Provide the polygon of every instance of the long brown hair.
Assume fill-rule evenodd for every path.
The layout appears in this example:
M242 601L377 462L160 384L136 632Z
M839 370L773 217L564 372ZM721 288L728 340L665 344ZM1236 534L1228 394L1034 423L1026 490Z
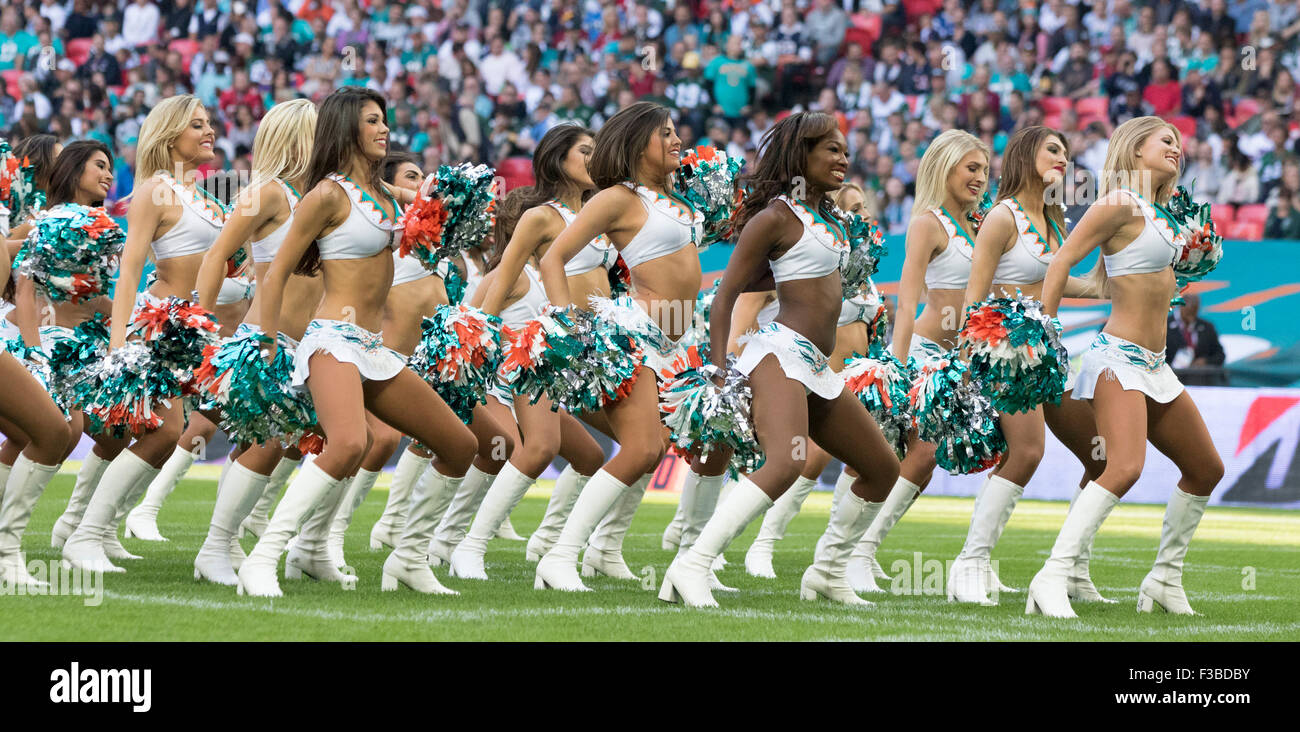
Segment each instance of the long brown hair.
M603 189L617 185L625 181L635 181L637 169L637 161L655 134L670 118L668 109L654 102L635 102L614 114L601 128L595 136L594 150L589 167L592 179L598 189ZM666 191L671 187L666 179L663 184Z
M499 265L504 252L523 213L535 205L530 203L533 197L530 187L523 187L509 192L495 202L493 240L493 245L487 256L486 271L492 271Z
M819 112L800 112L789 116L774 125L762 138L757 162L753 173L742 177L741 184L748 186L743 202L735 215L734 228L738 233L750 219L764 209L777 196L788 191L799 180L806 180L807 155L822 140L839 129L835 117Z
M331 174L342 171L354 158L363 155L359 133L362 110L366 102L373 102L379 107L382 117L386 119L386 104L383 96L367 88L348 86L334 91L321 104L317 118L314 143L304 188L310 191ZM304 253L295 270L298 275L314 275L320 268L319 246L314 240ZM364 182L376 191L384 191L382 175L383 159L371 165Z
M1054 137L1060 142L1067 160L1070 154L1069 145L1063 134L1049 127L1038 125L1023 128L1015 132L1008 141L1004 153L999 187L995 203L1004 199L1020 195L1036 182L1041 186L1041 180L1036 169L1036 159L1039 149L1049 138ZM1043 207L1044 216L1056 224L1060 236L1065 236L1065 216L1060 206L1045 203ZM1057 241L1057 248L1062 245L1064 241Z
M79 182L85 167L96 153L103 153L106 157L111 170L114 163L114 158L109 148L102 142L95 140L78 140L66 145L54 162L49 174L48 205L52 206L75 201ZM98 201L99 206L103 201Z
M48 192L53 165L55 161L54 149L59 140L53 134L35 134L24 138L13 146L12 153L17 160L21 162L25 158L33 168L34 176L34 185L36 189Z

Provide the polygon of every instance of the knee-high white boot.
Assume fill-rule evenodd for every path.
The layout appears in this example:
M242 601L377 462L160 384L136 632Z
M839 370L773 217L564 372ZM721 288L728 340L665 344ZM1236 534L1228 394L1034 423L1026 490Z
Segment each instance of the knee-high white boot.
M149 485L142 501L130 510L125 519L125 533L128 538L134 538L146 541L168 541L159 532L156 521L157 515L163 502L189 470L196 459L196 454L177 445L158 474Z
M900 476L893 487L884 504L850 557L847 569L847 577L855 592L885 592L883 588L879 587L876 580L891 580L876 559L877 550L884 538L914 502L919 494L919 486ZM841 473L841 480L847 477L849 486L854 479Z
M231 459L225 479L220 483L208 532L194 563L194 575L196 580L201 579L228 586L234 586L239 582L231 553L231 543L241 521L263 494L271 477L259 474Z
M356 477L340 480L327 492L301 527L299 534L288 548L285 566L285 579L299 580L304 576L315 580L336 582L355 581L355 576L342 572L333 562L328 553L327 547L331 525L341 508L344 497Z
M1049 617L1068 618L1076 617L1068 599L1067 580L1080 552L1092 539L1115 505L1119 504L1119 498L1091 480L1070 509L1045 565L1034 577L1029 587L1026 614L1042 614Z
M137 560L142 558L132 553L123 546L118 535L118 528L123 522L130 508L138 503L160 471L155 468L151 468L144 478L138 482L132 490L117 507L115 515L103 537L104 551L111 560Z
M420 480L431 464L430 459L417 454L408 447L401 454L396 465L385 506L380 517L372 527L370 534L370 548L377 551L385 547L394 547L398 536L400 536L405 520L405 512L412 489Z
M432 566L439 566L449 561L453 551L464 539L473 518L496 475L487 473L471 465L437 525L428 549L429 560Z
M715 558L753 519L773 505L773 501L756 485L746 477L741 479L720 503L693 546L688 550L678 554L666 571L659 595L660 599L669 602L682 601L690 607L710 607L717 606L710 589L710 572Z
M20 454L5 481L3 497L0 501L0 583L10 586L42 587L48 584L37 580L28 573L21 545L22 536L30 519L34 505L49 482L57 472L58 466L41 465Z
M678 550L678 554L690 549L697 540L704 527L715 511L726 475L708 476L698 475L688 490L684 487L682 494L681 503L686 506L685 520ZM736 593L737 589L724 584L717 578L715 569L710 568L710 590Z
M653 474L647 473L631 485L598 524L588 540L588 546L583 553L582 576L590 578L600 574L616 579L633 580L639 579L627 566L622 553L624 540Z
M1182 583L1182 575L1184 560L1191 539L1205 511L1209 496L1195 496L1175 487L1169 501L1162 527L1162 533L1155 563L1140 585L1137 607L1139 612L1151 612L1156 605L1172 614L1195 615L1187 599Z
M1078 557L1067 581L1067 591L1069 600L1079 602L1097 602L1107 604L1114 604L1118 601L1102 596L1092 581L1090 574L1090 558L1095 537L1087 543ZM1070 505L1071 509L1082 491L1080 488L1071 499Z
M394 591L400 583L415 591L427 594L442 594L455 595L459 593L442 585L431 571L427 559L427 549L441 514L440 506L445 507L461 486L465 478L450 478L440 473L431 465L411 491L401 534L397 540L397 546L384 563L381 581L381 591Z
M679 547L686 511L680 499L672 519L665 529L661 539L661 548L665 551L674 551ZM692 481L692 474L689 469L683 481ZM687 483L683 482L683 494Z
M576 567L579 552L595 530L597 525L615 505L630 491L629 487L601 468L589 481L579 496L570 515L553 547L542 557L537 566L534 587L538 589L552 588L569 591L589 591L579 577Z
M359 469L343 496L339 507L330 525L326 548L331 566L340 567L347 566L343 548L345 536L355 510L359 507L373 487L380 473L363 469Z
M138 483L148 479L157 472L152 466L129 450L124 450L106 468L78 526L68 538L62 549L62 556L65 566L89 571L122 572L126 570L113 565L105 551L106 534L115 530L114 524L119 508L133 491Z
M507 515L503 520L495 533L495 538L498 538L511 541L527 541L527 537L520 535L514 528L509 515Z
M294 470L301 461L282 457L273 470L262 494L247 517L242 520L239 528L241 537L249 535L259 539L269 520L269 514L279 495L281 490L288 482Z
M788 525L799 512L802 505L817 483L817 479L799 476L785 493L775 501L772 507L765 515L757 536L745 555L745 566L747 573L752 576L773 579L777 578L772 563L775 543L784 537Z
M51 547L57 549L61 549L80 522L93 493L110 462L95 454L92 450L83 461L77 475L76 481L66 509L56 521L51 532Z
M833 490L832 499L831 512L833 512L843 496L848 492L857 478L848 473L847 466L843 466L838 476Z
M583 476L567 464L565 468L557 478L543 518L540 525L530 536L526 549L526 560L536 563L552 547L572 510L580 492L591 476Z
M859 597L853 590L846 577L846 572L849 556L885 502L868 502L850 491L842 496L838 505L833 508L827 529L817 544L813 563L804 573L801 580L800 597L804 600L814 600L820 596L832 601L851 605L868 606L875 604Z
M238 593L266 597L278 597L283 595L275 576L280 555L289 539L303 524L329 493L340 491L345 479L335 479L318 467L314 462L305 463L294 481L290 484L270 520L262 536L238 572Z
M475 515L470 529L464 540L458 544L449 557L449 571L451 576L460 578L484 580L488 579L484 566L484 559L488 541L496 535L501 524L520 501L535 480L519 470L508 460L490 485Z
M991 567L990 559L991 551L1001 534L1024 488L997 475L989 475L976 496L967 537L962 550L952 565L949 573L947 591L949 601L987 605L996 605L997 601L989 597L989 592L1000 589L991 583L996 576Z

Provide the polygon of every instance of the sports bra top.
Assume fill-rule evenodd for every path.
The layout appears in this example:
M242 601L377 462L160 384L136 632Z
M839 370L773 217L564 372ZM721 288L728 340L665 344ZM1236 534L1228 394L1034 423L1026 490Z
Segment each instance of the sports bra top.
M202 253L211 248L225 222L226 207L199 186L192 190L183 187L166 173L160 175L161 179L177 196L181 203L181 214L175 225L151 244L155 261ZM205 203L206 199L216 204L222 213L217 213Z
M760 328L772 322L779 312L779 300L775 299L768 303L757 312L756 320L757 324Z
M683 205L676 200L659 194L645 187L628 182L623 183L640 198L647 212L646 222L621 252L629 269L654 259L669 255L703 238L703 214Z
M803 232L796 244L775 260L768 260L774 281L778 283L791 280L817 278L838 270L848 258L849 244L846 231L838 222L825 219L818 213L797 200L781 195L775 199L784 202L803 224Z
M1179 230L1157 212L1156 208L1137 193L1127 189L1118 189L1130 195L1137 203L1145 219L1142 233L1115 255L1102 255L1108 277L1156 272L1171 266L1181 253L1186 241Z
M476 261L467 253L462 256L466 271L466 280L464 294L462 300L464 302L469 302L474 292L483 278L483 274L478 268Z
M929 211L938 218L947 235L947 245L944 250L928 264L925 275L925 284L928 289L947 290L964 290L969 279L974 242L966 231L957 225L953 219L941 208L933 208Z
M998 284L1025 285L1043 281L1055 251L1060 249L1065 238L1053 219L1046 219L1055 237L1056 250L1052 250L1048 241L1036 229L1018 202L1013 197L1000 200L999 205L1005 205L1012 214L1016 229L1016 240L1011 250L1003 253L998 262L993 281Z
M878 295L874 291L865 295L860 293L842 301L841 313L837 322L837 327L844 327L855 322L872 323L883 307Z
M400 205L390 198L394 206L396 218L391 218L370 195L363 191L345 176L335 173L327 177L342 188L352 203L347 219L329 234L319 237L317 243L321 260L359 259L375 256L387 248L396 247L400 241L403 228L399 221L401 213Z
M546 294L538 274L531 265L525 264L523 270L529 284L529 288L521 298L503 309L500 313L503 325L513 328L521 327L528 321L537 317L548 304Z
M395 249L392 254L394 262L394 272L393 287L422 279L432 275L420 262L415 256L402 256Z
M575 257L565 264L565 276L577 276L599 268L609 269L615 264L618 254L617 250L607 236L602 234L587 244ZM568 227L576 217L576 213L563 203L553 200L547 204L557 211Z
M290 229L293 219L293 210L302 198L293 187L283 180L276 178L275 182L279 184L284 193L290 211L289 215L281 225L262 239L251 242L254 263L268 263L273 260Z

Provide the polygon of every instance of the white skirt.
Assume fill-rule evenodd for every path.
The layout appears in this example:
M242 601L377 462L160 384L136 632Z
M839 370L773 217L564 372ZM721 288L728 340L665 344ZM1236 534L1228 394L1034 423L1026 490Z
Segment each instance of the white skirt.
M755 333L742 336L737 342L745 346L735 366L736 370L748 376L767 354L775 355L782 370L788 378L800 382L807 391L828 400L838 397L845 387L844 379L829 366L829 359L805 337L792 329L778 322L771 322Z
M945 350L936 342L913 332L909 345L908 356L914 358L919 362L923 362L928 359L941 357Z
M335 320L313 319L309 324L304 335L295 352L295 366L292 382L294 386L305 384L309 374L309 361L317 352L325 352L341 362L350 363L357 367L363 380L385 381L397 376L405 366L405 359L399 354L383 345L381 334L368 331L354 324Z
M1157 354L1127 340L1100 332L1089 349L1082 356L1079 371L1073 387L1073 399L1092 399L1098 379L1107 371L1112 372L1124 390L1136 390L1161 403L1169 403L1186 390L1166 361L1163 353Z
M676 340L671 339L659 326L657 322L644 311L628 296L612 299L593 296L590 301L594 311L598 316L614 324L632 336L643 350L643 363L653 370L660 382L668 381L689 367L690 363L687 353L690 346L695 345L698 334L694 329L689 329Z
M232 278L228 277L223 279L216 302L217 305L227 305L244 300L251 300L255 292L255 283L245 277Z
M54 347L59 341L72 339L74 335L73 329L59 326L43 326L39 329L41 348L47 356L51 355Z

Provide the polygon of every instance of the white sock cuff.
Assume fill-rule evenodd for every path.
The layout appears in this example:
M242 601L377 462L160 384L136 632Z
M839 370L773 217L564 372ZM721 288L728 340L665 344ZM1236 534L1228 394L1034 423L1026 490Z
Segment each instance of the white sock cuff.
M169 457L164 467L172 463L183 464L188 468L196 461L197 457L192 451L183 447L176 445L173 452Z
M494 478L494 480L504 476L513 482L526 480L531 484L535 479L522 472L508 460L504 464L500 472Z
M589 485L594 482L599 481L606 482L616 486L623 491L628 490L629 486L602 468L595 473L589 481ZM644 477L643 477L636 482L640 482Z
M774 502L766 493L746 476L737 481L727 499L728 503L742 497L748 502L760 503L766 508L770 508Z
M92 470L97 469L98 464L108 464L110 461L98 456L92 448L82 460L82 468L85 469L88 465Z
M154 471L158 470L145 460L129 449L125 449L111 462L115 463L119 461L132 464L134 469L141 471L147 470Z
M726 473L715 476L698 475L697 481L697 485L703 487L711 489L715 487L720 490L726 478Z
M363 468L358 470L353 479L360 481L364 484L368 482L372 487L380 474L380 471L371 471Z

